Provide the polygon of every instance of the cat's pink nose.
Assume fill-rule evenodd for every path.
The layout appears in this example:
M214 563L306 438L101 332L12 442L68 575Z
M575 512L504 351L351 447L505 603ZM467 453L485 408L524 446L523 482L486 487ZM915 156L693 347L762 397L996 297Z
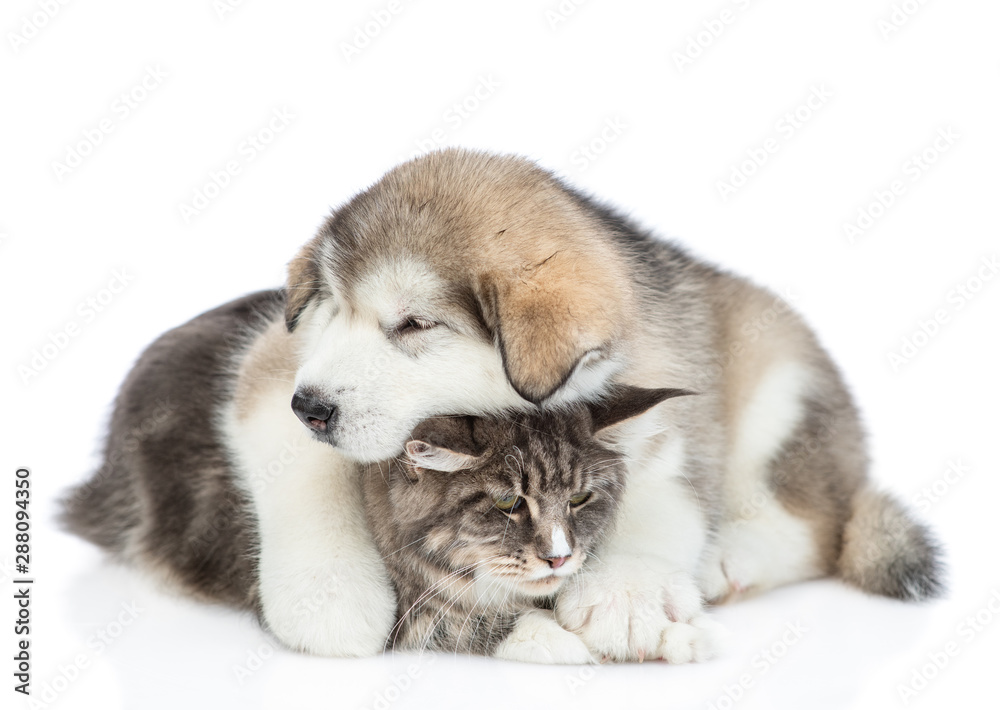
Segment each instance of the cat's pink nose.
M556 557L552 558L545 558L549 565L552 569L556 569L562 566L568 558L566 557Z

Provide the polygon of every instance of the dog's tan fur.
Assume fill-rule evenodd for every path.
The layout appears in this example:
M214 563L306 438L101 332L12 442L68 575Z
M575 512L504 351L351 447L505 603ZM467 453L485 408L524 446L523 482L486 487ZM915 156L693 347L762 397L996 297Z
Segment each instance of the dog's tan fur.
M296 341L283 322L276 322L271 324L256 337L239 362L238 370L232 394L234 413L241 421L250 415L259 404L263 395L268 391L276 388L287 389L293 386L297 364Z
M507 371L514 387L529 400L542 401L559 387L582 356L592 350L615 349L627 337L637 311L623 254L605 238L602 226L579 210L551 176L530 163L513 157L443 152L398 167L385 176L366 204L340 216L342 222L331 227L348 232L361 228L375 238L359 246L357 257L394 253L397 244L389 235L396 230L405 231L407 251L430 262L446 282L470 289L476 297L486 326L501 346ZM317 270L309 265L331 234L324 229L291 264L288 281L290 325L317 289Z

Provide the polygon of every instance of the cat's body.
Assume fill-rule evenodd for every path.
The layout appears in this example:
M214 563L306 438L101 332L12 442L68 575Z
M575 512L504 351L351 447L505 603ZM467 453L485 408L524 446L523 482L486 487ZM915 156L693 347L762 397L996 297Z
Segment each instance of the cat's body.
M554 412L515 415L508 419L469 417L439 418L425 421L414 430L403 458L371 466L364 477L364 497L370 526L398 594L398 620L386 643L387 649L426 650L470 653L533 662L591 662L592 656L580 638L558 626L551 611L556 591L581 569L612 528L626 480L624 457L596 434L669 398L690 393L681 390L625 388L618 389L599 405L578 405Z

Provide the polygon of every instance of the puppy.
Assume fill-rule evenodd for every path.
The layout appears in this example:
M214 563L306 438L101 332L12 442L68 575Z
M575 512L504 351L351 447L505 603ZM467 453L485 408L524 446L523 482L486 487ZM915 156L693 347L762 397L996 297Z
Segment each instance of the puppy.
M74 531L206 598L253 609L284 643L320 655L357 656L379 652L396 619L393 590L364 519L358 464L396 456L416 423L442 414L492 414L600 400L613 383L699 392L618 426L610 443L627 457L628 481L613 534L598 555L555 600L555 617L599 656L623 661L654 657L670 625L696 619L705 603L834 573L870 592L912 600L932 596L942 587L937 548L926 531L897 502L872 487L858 414L836 368L801 319L778 297L653 236L522 158L448 149L402 164L337 210L291 262L286 289L252 295L216 309L164 335L147 350L125 382L116 404L103 467L68 499L65 519ZM168 414L134 434L157 401L171 402ZM698 628L673 644L698 647Z

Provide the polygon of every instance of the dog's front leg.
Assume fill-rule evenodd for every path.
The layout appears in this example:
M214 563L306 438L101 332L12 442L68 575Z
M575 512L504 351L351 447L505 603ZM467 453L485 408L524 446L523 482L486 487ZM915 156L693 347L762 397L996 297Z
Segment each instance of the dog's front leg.
M677 664L714 656L721 637L721 628L703 615L703 603L695 577L707 538L707 523L695 493L683 476L684 454L682 439L671 442L654 460L630 465L629 479L613 533L599 554L566 585L556 600L555 613L560 624L579 635L598 658L625 662L661 658Z
M230 429L235 452L244 482L252 494L260 534L259 589L264 623L287 647L323 656L367 656L381 652L395 620L396 602L389 577L367 527L360 483L361 468L341 456L331 446L313 440L289 409L290 392L275 391L272 402L264 402Z

